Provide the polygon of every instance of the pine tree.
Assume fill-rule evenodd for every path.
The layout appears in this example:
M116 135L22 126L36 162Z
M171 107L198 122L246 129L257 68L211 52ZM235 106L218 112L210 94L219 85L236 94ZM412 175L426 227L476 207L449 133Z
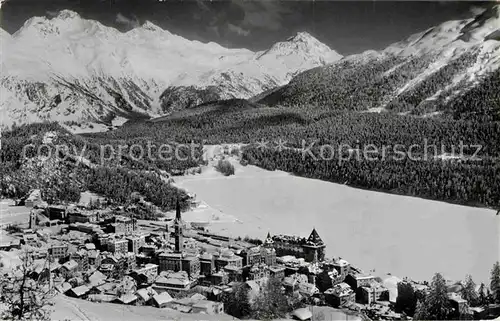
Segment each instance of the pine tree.
M267 320L284 318L289 311L289 307L287 298L281 288L281 282L275 278L270 278L267 282L261 289L259 294L253 302L252 307L253 312L252 314L252 318L263 320Z
M417 305L417 295L411 283L403 281L398 283L397 286L398 292L398 296L396 300L395 308L397 312L404 312L406 315L413 316L415 313Z
M478 305L478 301L479 299L475 289L476 285L472 279L471 275L467 275L465 281L464 285L461 291L461 294L463 299L468 301L469 305L474 307Z
M478 304L480 305L484 305L488 303L488 299L486 291L486 288L484 283L481 283L480 286L478 293Z
M427 320L429 319L425 302L425 300L419 300L416 305L416 307L414 317L415 320Z
M234 317L239 318L247 317L251 312L251 308L249 300L248 290L244 286L240 284L233 287L233 291L224 295L222 300L224 303L225 312L230 315Z
M418 303L416 308L415 319L420 320L443 320L448 319L452 311L451 307L449 303L447 292L446 282L444 278L440 273L436 273L433 278L428 293L423 301Z
M491 271L491 280L490 287L492 294L494 303L500 303L500 263L497 261L494 265Z

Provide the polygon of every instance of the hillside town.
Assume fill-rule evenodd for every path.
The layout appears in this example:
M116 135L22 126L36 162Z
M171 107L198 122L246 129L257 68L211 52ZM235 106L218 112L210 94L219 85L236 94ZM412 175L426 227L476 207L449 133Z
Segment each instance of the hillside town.
M183 220L178 199L174 218L161 221L149 221L136 219L133 212L120 207L114 208L103 206L99 209L83 204L69 206L49 205L42 200L40 192L36 190L17 204L30 209L29 221L25 224L5 226L12 237L11 241L0 245L0 251L21 250L28 254L31 268L29 276L34 281L44 283L62 295L84 300L130 305L139 305L170 309L185 313L200 313L214 315L225 313L224 298L238 286L248 290L248 300L255 300L269 280L278 280L285 296L302 307L290 312L292 317L302 320L312 319L311 306L328 306L346 311L365 319L393 320L410 319L405 313L397 310L398 288L403 284L417 292L426 292L430 286L425 282L418 282L389 275L384 279L363 271L343 258L329 258L325 256L326 245L314 227L308 238L290 235L268 235L264 240L233 238L210 233L202 227L191 226ZM449 282L447 286L449 302L457 318L466 315L477 320L500 315L500 305L491 304L472 308L460 294L464 284ZM4 270L2 274L8 280L17 276Z

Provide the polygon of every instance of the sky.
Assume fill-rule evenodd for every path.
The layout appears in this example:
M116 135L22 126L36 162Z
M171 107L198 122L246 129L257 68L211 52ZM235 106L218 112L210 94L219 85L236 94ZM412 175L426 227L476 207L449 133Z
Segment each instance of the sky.
M72 9L85 18L97 20L106 25L114 27L122 31L130 30L148 20L169 31L189 39L206 42L213 41L227 47L262 50L270 47L273 43L284 40L300 31L306 31L343 55L357 53L372 49L381 49L394 42L402 40L414 33L419 32L445 21L471 17L493 3L470 1L348 1L240 0L210 1L206 0L5 0L1 7L0 26L11 34L18 30L26 20L34 16L54 17L60 9Z

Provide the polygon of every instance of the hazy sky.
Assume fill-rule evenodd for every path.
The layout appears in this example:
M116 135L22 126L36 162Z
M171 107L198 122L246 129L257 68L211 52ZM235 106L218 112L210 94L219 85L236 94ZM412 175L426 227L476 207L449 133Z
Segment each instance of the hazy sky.
M261 50L300 31L307 31L332 48L343 54L355 53L370 49L380 49L391 43L404 39L410 35L445 21L470 17L482 8L493 3L461 1L441 1L437 2L417 1L303 1L269 0L256 1L246 0L218 1L196 0L53 0L8 0L3 5L1 11L1 27L12 34L28 19L33 16L42 16L53 17L60 9L70 9L76 11L86 18L98 20L104 24L125 31L149 20L163 28L187 38L206 42L214 41L228 47L244 47L254 50Z

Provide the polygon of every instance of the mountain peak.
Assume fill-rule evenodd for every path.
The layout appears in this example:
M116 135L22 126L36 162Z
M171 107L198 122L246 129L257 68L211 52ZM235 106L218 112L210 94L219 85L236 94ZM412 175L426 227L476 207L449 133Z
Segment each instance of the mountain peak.
M262 59L269 56L275 57L292 56L301 56L303 60L318 60L322 64L323 64L335 61L341 58L342 56L320 41L307 32L303 31L304 32L297 32L297 34L289 38L285 41L275 43L270 49L259 55L258 59Z
M318 40L310 34L307 32L303 31L301 32L297 32L297 34L287 39L287 41L294 42L319 42L319 40Z
M150 21L148 20L142 24L141 28L146 30L155 32L157 31L161 31L163 32L164 30Z
M57 16L53 19L68 20L73 19L80 18L80 15L76 12L66 9L62 10L61 10Z

